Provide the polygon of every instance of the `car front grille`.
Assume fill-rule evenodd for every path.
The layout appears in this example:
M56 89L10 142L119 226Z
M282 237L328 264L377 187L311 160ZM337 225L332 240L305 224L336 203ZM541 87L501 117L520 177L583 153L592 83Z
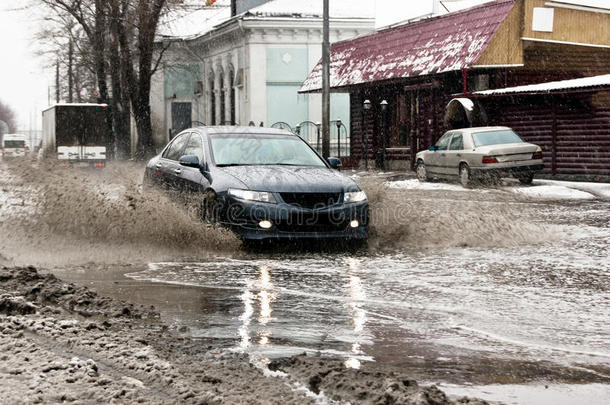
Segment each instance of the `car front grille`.
M286 219L283 220L276 224L278 229L283 232L338 232L343 231L349 226L349 220L343 214L331 213L301 212L292 214Z
M284 202L291 205L308 209L319 209L331 206L339 203L341 197L341 193L280 193L281 196Z

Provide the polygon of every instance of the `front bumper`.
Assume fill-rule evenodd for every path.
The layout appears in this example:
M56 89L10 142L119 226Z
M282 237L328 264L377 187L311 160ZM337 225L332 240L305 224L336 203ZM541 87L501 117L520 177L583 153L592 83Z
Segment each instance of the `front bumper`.
M243 201L232 197L226 196L219 213L220 222L235 232L244 240L289 239L327 239L364 240L368 239L369 229L369 215L368 202L349 204L338 204L322 209L313 210L296 207L289 204L281 203L273 204ZM262 229L258 223L263 220L269 220L273 225L268 229ZM360 223L356 228L352 228L349 223L355 219Z

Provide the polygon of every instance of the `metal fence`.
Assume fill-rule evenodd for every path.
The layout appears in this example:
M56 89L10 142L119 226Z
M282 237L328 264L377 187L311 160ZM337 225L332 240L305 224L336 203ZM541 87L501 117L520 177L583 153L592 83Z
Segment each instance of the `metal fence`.
M298 135L307 142L319 152L322 153L322 133L321 122L304 121L294 127L285 122L276 122L271 126L274 128L286 129ZM330 121L330 155L334 157L350 157L350 137L346 125L339 120Z

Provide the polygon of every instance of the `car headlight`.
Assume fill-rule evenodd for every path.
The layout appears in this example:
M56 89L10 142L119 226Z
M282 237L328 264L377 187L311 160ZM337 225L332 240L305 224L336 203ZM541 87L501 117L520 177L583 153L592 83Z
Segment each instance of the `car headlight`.
M367 197L364 191L356 191L354 192L346 192L344 196L344 203L355 203L365 201L367 200Z
M245 200L250 201L254 201L270 203L277 203L272 193L268 192L237 189L229 189L228 194L234 197Z

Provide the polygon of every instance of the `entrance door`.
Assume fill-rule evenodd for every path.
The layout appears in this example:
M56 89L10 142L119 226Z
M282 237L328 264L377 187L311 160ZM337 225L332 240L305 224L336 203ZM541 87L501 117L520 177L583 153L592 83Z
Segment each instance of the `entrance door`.
M191 126L192 119L191 112L192 108L190 102L173 102L172 105L172 128L171 133L176 134Z

